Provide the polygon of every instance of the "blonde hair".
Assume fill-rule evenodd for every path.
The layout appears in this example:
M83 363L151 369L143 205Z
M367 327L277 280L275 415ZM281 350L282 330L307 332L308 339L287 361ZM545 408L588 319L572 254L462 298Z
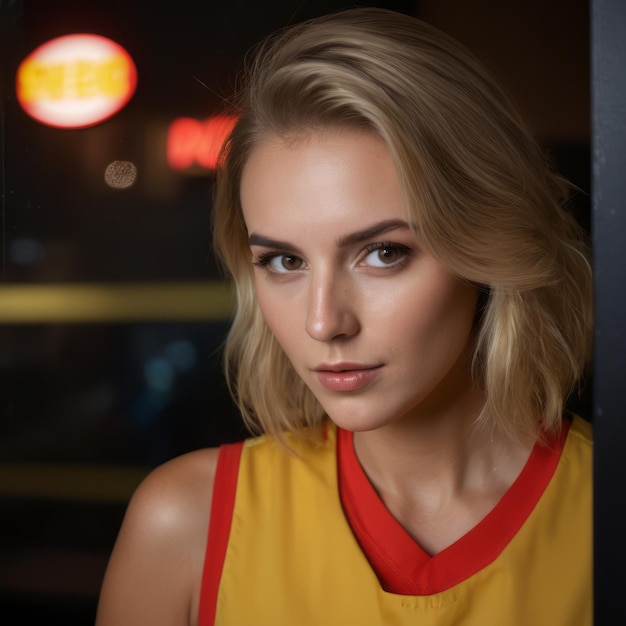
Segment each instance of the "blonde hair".
M238 122L225 145L217 175L213 214L214 245L218 257L235 281L237 307L224 352L227 382L250 429L275 434L318 425L324 416L323 409L296 373L265 323L255 299L251 257L239 198L241 175L251 150L268 136L284 136L333 127L364 128L379 135L392 153L410 217L420 240L453 274L481 287L484 293L477 319L473 373L487 400L480 419L521 439L559 430L565 401L585 372L591 344L591 273L585 234L563 205L569 186L552 171L541 149L527 131L515 109L480 62L456 40L412 16L379 8L348 9L283 29L263 41L246 61L243 86L237 108Z

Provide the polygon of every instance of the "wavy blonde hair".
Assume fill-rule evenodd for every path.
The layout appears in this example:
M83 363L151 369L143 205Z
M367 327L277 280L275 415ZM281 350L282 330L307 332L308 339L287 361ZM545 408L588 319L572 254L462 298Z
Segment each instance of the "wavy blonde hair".
M487 398L480 419L522 440L559 429L566 400L584 374L591 353L591 271L585 233L563 205L569 190L567 183L552 171L549 162L485 67L461 44L430 25L405 14L377 8L348 9L283 29L264 40L246 60L236 113L239 119L223 150L217 175L213 212L214 250L235 283L237 305L224 353L226 377L235 400L251 430L275 434L318 425L325 415L320 405L296 373L265 323L255 299L251 258L240 201L240 179L250 151L268 136L288 136L333 127L363 128L382 137L393 157L409 215L422 244L455 275L481 287L483 294L477 320L473 375Z

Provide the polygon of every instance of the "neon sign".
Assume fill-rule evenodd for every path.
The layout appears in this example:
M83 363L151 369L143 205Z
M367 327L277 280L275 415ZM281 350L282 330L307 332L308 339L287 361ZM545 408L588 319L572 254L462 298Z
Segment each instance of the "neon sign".
M170 167L175 170L185 170L196 167L211 170L216 168L220 151L235 123L237 117L226 115L217 115L204 120L198 120L186 117L176 119L169 125L167 140L167 160Z
M53 39L35 49L20 65L17 72L16 87L18 101L26 112L37 121L54 127L67 128L79 128L94 125L109 118L125 106L135 91L137 79L136 67L131 57L120 45L105 37L88 34L74 34Z

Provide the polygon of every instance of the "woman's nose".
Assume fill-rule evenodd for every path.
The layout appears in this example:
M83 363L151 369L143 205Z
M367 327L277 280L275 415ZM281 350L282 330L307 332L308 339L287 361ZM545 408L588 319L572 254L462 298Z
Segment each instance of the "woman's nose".
M357 303L352 290L334 276L311 281L308 308L306 319L306 331L310 337L318 341L325 342L342 337L346 338L355 335L360 329L359 319L357 313Z

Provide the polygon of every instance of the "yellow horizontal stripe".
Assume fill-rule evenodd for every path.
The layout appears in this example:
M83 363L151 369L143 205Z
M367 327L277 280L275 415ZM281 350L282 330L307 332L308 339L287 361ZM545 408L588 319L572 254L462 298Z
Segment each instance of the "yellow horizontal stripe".
M135 489L148 472L147 468L80 465L28 464L10 464L2 463L0 467L0 497L15 497L35 499L50 499L57 500L122 504L127 502Z
M229 317L233 306L233 297L231 289L226 283L203 281L191 282L77 284L33 285L0 285L0 323L46 323L164 321L225 320Z

